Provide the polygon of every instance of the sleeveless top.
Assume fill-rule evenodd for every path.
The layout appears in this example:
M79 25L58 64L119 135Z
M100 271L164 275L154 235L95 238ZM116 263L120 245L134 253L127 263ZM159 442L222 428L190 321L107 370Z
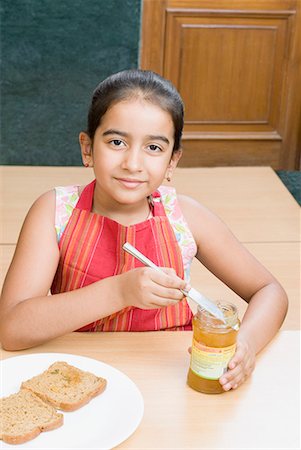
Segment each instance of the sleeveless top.
M196 253L196 244L179 206L174 188L162 186L152 196L151 206L153 217L143 222L126 227L111 219L91 212L95 184L95 180L85 187L79 197L79 186L56 187L56 208L55 225L60 253L59 265L51 289L52 294L77 289L106 277L116 275L143 265L138 260L125 252L122 248L125 240L136 247L156 264L162 267L173 267L181 278L190 279L190 267L192 260ZM191 329L192 313L186 300L186 298L174 305L151 310L145 310L134 307L129 307L85 326L77 331L135 331L158 330L178 330Z

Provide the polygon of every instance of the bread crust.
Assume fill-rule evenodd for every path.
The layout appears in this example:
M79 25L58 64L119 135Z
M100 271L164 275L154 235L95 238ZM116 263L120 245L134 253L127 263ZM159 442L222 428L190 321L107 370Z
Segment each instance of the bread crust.
M105 390L107 383L106 379L97 376L91 373L75 367L63 361L59 361L54 363L46 370L42 373L22 383L21 388L29 390L39 396L44 401L58 409L69 412L74 411L80 408L91 401L95 397L100 394ZM68 398L68 393L75 393L73 391L80 392L78 401L75 401L70 394L70 401ZM60 392L55 392L56 386L60 386Z
M35 402L40 407L44 407L52 415L47 422L41 424L33 425L31 430L20 434L9 433L9 431L3 430L2 434L0 435L0 439L4 442L10 444L16 444L14 445L22 444L35 438L42 432L46 431L50 431L58 428L63 425L64 421L63 414L59 413L50 405L46 403L33 393L29 392L31 398L27 400ZM24 391L26 394L26 391L21 390L17 393L1 400L10 404L9 406L12 407L18 408L18 402L20 397L23 397ZM4 417L5 411L5 404L1 412ZM28 421L30 425L30 415L28 414ZM30 405L34 408L34 404ZM17 422L18 418L15 419ZM12 421L13 426L14 421ZM30 413L30 409L28 412Z
M16 445L22 444L35 438L42 432L49 431L56 429L62 426L64 422L63 415L64 414L58 413L58 416L54 422L46 426L40 426L33 429L32 431L25 434L18 436L14 436L3 433L2 438L3 442L10 444L18 444Z

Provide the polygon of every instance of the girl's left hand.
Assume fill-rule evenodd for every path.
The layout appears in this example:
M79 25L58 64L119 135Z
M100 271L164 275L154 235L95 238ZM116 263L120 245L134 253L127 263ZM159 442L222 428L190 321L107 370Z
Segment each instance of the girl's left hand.
M248 342L238 337L236 350L235 354L228 364L228 371L219 379L220 383L225 391L238 388L251 374L254 369L255 365L255 357L256 355L254 350Z

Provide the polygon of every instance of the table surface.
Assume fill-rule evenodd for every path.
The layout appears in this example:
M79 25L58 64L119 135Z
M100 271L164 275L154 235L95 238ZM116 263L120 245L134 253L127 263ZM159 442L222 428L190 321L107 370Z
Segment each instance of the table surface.
M300 384L299 380L300 358L300 331L281 331L267 347L258 355L256 368L252 376L238 390L216 395L208 395L196 392L187 386L186 379L189 363L189 355L187 349L191 344L192 332L102 333L72 333L30 350L22 351L17 353L1 351L1 359L23 354L51 352L68 353L93 358L115 367L132 379L142 393L145 408L142 422L132 436L117 447L121 449L259 449L300 448L299 422L300 418Z

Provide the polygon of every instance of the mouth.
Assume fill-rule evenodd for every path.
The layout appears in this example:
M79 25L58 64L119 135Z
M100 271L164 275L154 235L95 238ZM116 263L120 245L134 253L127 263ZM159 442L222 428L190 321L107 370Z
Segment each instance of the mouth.
M116 179L122 186L127 188L128 189L134 189L141 186L141 185L145 183L145 181L135 179L125 178L116 178Z

